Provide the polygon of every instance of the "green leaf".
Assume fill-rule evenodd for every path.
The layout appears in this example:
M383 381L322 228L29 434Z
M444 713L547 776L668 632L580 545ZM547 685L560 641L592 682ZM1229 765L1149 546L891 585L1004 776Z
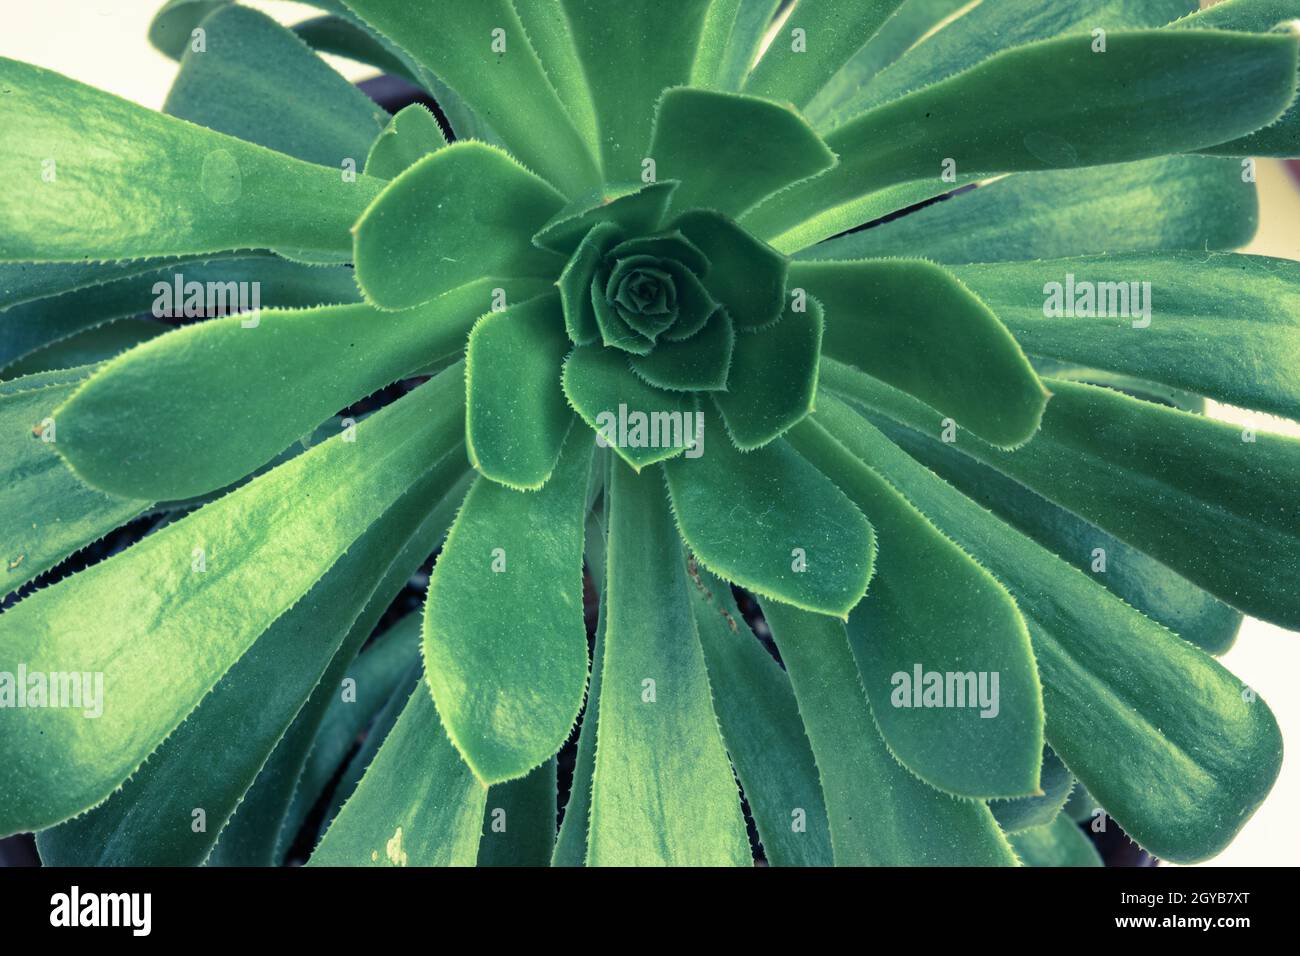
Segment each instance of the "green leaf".
M796 310L792 304L776 324L761 329L742 332L736 339L726 391L713 393L712 397L725 423L729 436L741 451L754 451L775 439L811 412L816 389L824 326L822 304L815 299L807 299L804 310Z
M510 0L430 0L418 5L394 3L389 0L345 0L347 6L374 28L392 40L445 83L492 126L519 161L571 197L593 187L601 180L598 166L547 77ZM488 184L479 184L474 191L490 191Z
M1277 586L1276 566L1300 559L1300 441L1272 434L1249 435L1237 427L1126 396L1106 388L1048 379L1053 396L1036 439L1014 452L998 451L957 429L956 446L1130 544L1241 611L1286 626L1300 626L1300 607L1294 588ZM921 404L843 366L826 361L825 383L928 435L939 430L938 416Z
M861 112L953 76L1006 49L1068 33L1090 37L1092 29L1103 28L1109 33L1123 29L1163 26L1196 6L1197 0L1076 0L1062 4L1041 3L1036 0L1001 0L995 3L978 3L958 15L955 20L915 46L878 75L836 113L830 122L835 126Z
M755 66L744 87L745 92L767 98L793 102L797 107L806 104L857 51L869 41L901 4L899 0L800 0L774 37L766 52Z
M726 388L736 338L731 321L725 310L720 308L715 310L702 330L689 338L674 341L667 337L647 356L633 356L630 360L631 368L649 383L659 388L682 391L714 391Z
M715 9L724 6L716 0L710 5L709 16L701 36L701 42L691 80L691 86L706 86L726 90L739 90L758 56L767 32L783 0L738 0L733 22L724 48L718 52L712 42L713 21L715 17Z
M1173 24L1173 28L1193 28L1263 33L1300 18L1300 4L1293 0L1229 0L1214 7L1201 10ZM1269 156L1292 157L1300 154L1300 112L1294 106L1276 123L1249 135L1204 149L1206 153L1231 156Z
M800 249L863 222L862 210L873 192L894 184L940 177L946 159L953 159L958 175L1094 166L1192 150L1270 124L1292 103L1296 89L1298 36L1233 34L1208 31L1141 31L1108 34L1106 54L1092 53L1090 36L1070 36L1006 50L964 73L867 112L828 135L826 142L842 159L836 168L781 192L745 214L743 226L780 249ZM1100 124L1106 124L1107 135L1095 135Z
M641 179L643 159L647 157L656 102L665 89L689 82L709 0L681 0L667 5L659 0L620 0L617 15L612 15L606 0L557 0L568 18L577 53L588 81L596 113L605 180L609 183Z
M39 349L6 368L4 373L21 376L41 372L85 366L109 360L138 345L171 330L171 326L153 319L141 318L125 318L82 330Z
M597 316L593 282L607 254L622 238L623 232L616 223L603 220L592 227L565 266L556 284L560 293L566 331L571 341L578 345L592 344L603 335Z
M603 223L612 223L628 235L639 236L655 232L662 221L672 194L678 185L674 180L649 184L609 185L572 201L553 216L532 238L536 246L567 256L575 252L595 227Z
M703 454L695 458L677 458L663 465L677 523L686 544L710 571L753 592L802 608L845 618L865 593L874 562L875 542L873 528L854 504L824 475L780 439L756 451L742 454L720 435L703 447ZM716 416L704 415L712 433L718 431Z
M481 867L549 867L556 836L556 759L552 758L524 777L491 787L487 797L477 863Z
M771 602L760 602L790 679L819 772L828 815L835 865L861 866L1014 865L1014 858L985 803L957 799L930 787L911 774L892 756L879 735L841 621Z
M889 260L885 261L796 264L790 274L791 287L804 287L824 305L828 318L824 345L825 353L911 393L945 414L960 415L964 425L993 444L1007 447L1026 442L1037 429L1049 396L1014 338L985 303L945 270L925 261Z
M435 152L447 145L445 137L435 117L423 104L413 103L394 115L370 147L364 167L366 174L386 179L394 178L426 155Z
M749 866L752 860L736 785L712 709L709 683L691 609L685 563L658 475L636 475L617 461L612 463L609 489L608 601L587 863L594 866L662 865Z
M840 487L871 520L882 544L870 590L848 620L848 638L880 731L894 756L931 786L962 796L980 798L1025 796L1037 792L1043 730L1041 691L1027 628L1009 593L962 549L950 541L885 480L855 458L815 422L809 422L791 435L792 445ZM940 696L932 703L930 697L932 675L938 675Z
M860 101L871 96L876 76L914 47L922 45L931 34L947 28L943 25L952 18L963 16L961 9L970 7L969 0L904 0L874 36L837 71L803 109L803 113L815 128L831 127L863 110Z
M5 528L4 550L0 552L0 595L10 593L79 549L142 513L151 502L108 495L83 483L55 452L62 434L53 412L93 370L86 368L62 375L63 382L47 384L42 376L25 377L6 384L14 389L0 396L0 505L0 525Z
M554 0L512 0L515 10L551 84L586 146L593 157L600 153L598 128L591 88L581 61L562 5Z
M1040 775L1040 794L1008 800L992 800L989 805L1000 827L1008 834L1050 824L1060 813L1075 784L1073 776L1050 747L1044 747Z
M573 408L587 425L598 432L606 444L635 469L682 454L688 445L700 440L696 403L692 396L676 391L663 390L652 386L632 371L625 356L617 350L591 346L576 347L565 362L562 381L564 392ZM620 434L621 423L625 423L626 442Z
M606 611L607 607L603 586L605 544L603 526L593 516L589 516L586 539L587 570L601 591L585 708L583 713L569 796L560 825L550 863L551 867L580 867L585 865L587 853L588 827L591 803L591 788L595 762L598 706L600 698ZM598 458L595 463L603 475L605 462Z
M482 821L488 789L476 779L440 728L434 705L424 686L417 686L355 793L344 806L311 857L310 866L473 866L477 859Z
M737 609L728 586L688 559L688 572L692 579L693 611L711 683L716 690L714 704L726 748L741 783L768 863L780 866L831 866L830 832L817 769L790 684L780 666L757 641Z
M349 228L382 187L381 181L360 175L348 182L339 170L314 165L149 110L41 68L0 58L0 92L4 92L2 115L12 143L0 157L0 177L10 185L0 206L0 261L78 261L208 253L223 250L274 247L296 248L326 253L348 251Z
M60 434L58 448L76 472L92 485L113 493L156 500L179 499L217 489L247 474L341 408L437 360L458 354L475 319L489 310L496 280L487 279L462 287L422 307L397 314L381 313L366 305L352 305L293 311L269 311L190 325L136 349L103 367L55 412ZM234 406L230 403L229 376L233 366L251 387Z
M1233 644L1243 616L1162 564L985 465L917 432L880 419L873 423L912 456L962 492L1070 564L1087 573L1135 609L1208 652L1221 655Z
M466 364L467 409L466 430L469 456L476 469L488 478L518 490L537 490L546 482L555 467L574 418L560 385L561 368L571 344L565 334L560 298L552 292L483 316L470 333Z
M493 784L525 775L559 750L573 728L582 703L587 677L587 654L582 602L582 548L587 485L592 446L590 434L574 429L551 479L539 492L517 492L485 480L478 480L468 495L432 575L427 602L423 645L427 680L448 735L480 781Z
M455 369L359 424L354 444L335 437L185 519L167 526L128 550L19 603L0 620L3 671L102 674L104 715L89 721L78 708L0 708L0 757L16 771L0 787L0 833L42 829L98 804L112 793L181 722L271 623L296 603L387 508L457 442L461 414L459 370Z
M737 94L680 87L666 90L658 104L649 154L655 161L658 176L681 183L672 196L672 208L679 211L707 208L734 218L763 198L792 183L831 168L837 159L794 109L770 101Z
M1036 355L1131 375L1248 408L1300 420L1300 263L1258 256L1189 252L1180 254L1103 256L965 267L954 270L994 310L1026 350ZM1081 298L1085 292L1094 300L1090 305Z
M326 685L330 691L328 706L319 718L319 728L307 754L280 831L280 849L285 849L302 828L308 815L345 766L345 759L354 748L357 740L397 696L404 701L409 692L404 683L418 665L419 645L423 614L413 611L401 618L369 644L350 664L341 682ZM451 501L458 506L464 495L453 492L445 497L441 508ZM344 686L352 687L353 695L343 693Z
M385 111L318 57L298 36L263 13L243 6L231 5L215 11L201 22L206 35L204 51L187 50L181 59L180 70L163 107L165 113L315 164L342 170L350 159L353 172L360 167L370 145L388 120Z
M738 331L757 329L778 320L785 307L785 290L788 260L774 249L755 239L731 220L715 212L698 210L685 213L672 223L672 228L679 230L710 260L711 268L704 281L709 293L726 308Z
M211 13L229 5L233 0L168 0L154 17L149 27L149 40L154 47L172 59L179 60L192 41L192 30L197 26Z
M270 625L187 718L106 803L41 835L42 860L48 865L191 866L202 864L253 781L324 674L338 655L353 656L375 621L371 619L360 634L356 626L393 562L394 541L403 542L436 506L465 464L448 455L394 504L295 606ZM234 726L240 727L239 745L215 748L209 745ZM196 829L195 808L203 810L202 827ZM391 600L391 590L381 600Z
M1102 167L1015 174L895 220L812 246L797 255L796 259L856 259L890 256L920 256L942 263L994 262L1179 249L1228 250L1247 244L1258 227L1258 205L1253 184L1243 182L1241 165L1235 161L1196 156L1172 156Z
M841 402L822 393L816 419L861 460L866 460L954 541L978 557L983 565L1010 590L1027 622L1043 685L1047 740L1068 767L1137 842L1160 858L1189 863L1212 855L1226 845L1267 794L1280 769L1281 737L1268 707L1211 657L1138 613L1094 581L1011 528L912 459Z
M202 318L220 309L240 307L238 290L242 288L251 306L254 289L262 306L292 307L355 302L360 299L351 270L344 267L311 267L268 256L243 259L219 258L209 261L188 261L18 305L0 312L0 368L39 348L110 320L154 311L159 316ZM202 282L205 295L209 283L215 283L212 300L196 300L187 317L185 285L191 282ZM181 295L175 293L177 276L181 276ZM63 265L34 267L38 269L63 269Z
M325 15L296 23L290 29L319 54L331 54L373 67L379 72L398 76L417 86L423 86L426 78L420 72L353 19L342 16ZM439 106L445 105L439 100Z
M1007 836L1024 865L1038 867L1102 867L1104 863L1092 843L1073 821L1064 815L1058 815L1052 823L1012 833Z
M557 256L533 247L528 238L563 205L563 197L496 148L474 142L460 142L425 157L393 180L354 226L357 279L368 301L385 310L400 310L420 305L446 292L487 275L554 278L564 264Z

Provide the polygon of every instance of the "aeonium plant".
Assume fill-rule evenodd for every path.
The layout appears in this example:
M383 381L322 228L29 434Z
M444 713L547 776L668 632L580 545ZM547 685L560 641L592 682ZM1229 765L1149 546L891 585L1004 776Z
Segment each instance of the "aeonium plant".
M291 29L223 0L170 0L151 38L181 66L161 114L36 67L0 59L0 351L5 589L18 592L0 623L0 834L34 830L47 863L279 863L299 844L316 864L822 864L1091 864L1099 859L1074 819L1113 820L1153 855L1193 862L1223 849L1271 789L1282 739L1266 703L1217 663L1245 615L1300 626L1300 444L1205 418L1206 398L1297 418L1300 266L1233 252L1257 224L1253 157L1298 155L1296 0L1232 0L1200 13L1192 0L796 0L427 0L315 0L325 15ZM443 121L418 104L389 117L320 59L339 53L407 79L435 97ZM435 551L422 610L385 613ZM557 809L556 754L577 734L571 788ZM584 570L599 608L592 647L584 623Z

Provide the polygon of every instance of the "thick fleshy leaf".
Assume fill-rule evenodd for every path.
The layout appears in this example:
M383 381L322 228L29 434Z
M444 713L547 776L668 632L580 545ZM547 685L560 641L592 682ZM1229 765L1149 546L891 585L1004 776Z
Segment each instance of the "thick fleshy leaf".
M603 588L592 653L591 670L570 791L550 862L551 867L582 867L586 862L592 784L595 762L598 708L601 688L606 605ZM603 529L594 528L590 520L587 526L587 566L591 569L595 557L604 558L604 543L603 538L598 549L591 546L593 534L598 531L603 535ZM599 571L590 572L595 580L603 580L604 565L601 559Z
M350 160L352 171L360 169L370 145L388 120L383 109L318 57L295 33L259 11L232 4L211 14L201 22L206 35L203 51L186 50L163 112L315 164L342 170Z
M989 805L1002 831L1009 833L1049 824L1059 815L1075 784L1073 776L1050 747L1044 747L1040 774L1040 794L1015 799L990 801Z
M594 866L659 865L748 866L752 861L737 789L712 709L709 681L692 614L686 566L658 475L636 475L620 462L612 462L609 488L608 601L587 863Z
M1282 114L1295 98L1298 34L1251 35L1206 31L1141 31L1109 34L1106 54L1093 53L1088 34L1043 41L1004 51L964 73L870 111L837 129L825 142L842 158L838 167L772 197L746 214L743 225L780 249L799 249L863 222L863 206L873 192L893 184L941 177L946 159L953 159L958 175L1070 168L1124 162L1193 149L1265 126ZM1108 124L1108 136L1092 135L1098 124L1121 114L1125 122Z
M619 227L627 235L640 236L656 231L663 219L672 194L677 186L676 182L667 181L648 184L612 185L574 200L554 215L532 238L535 245L567 256L577 250L595 226L607 222Z
M1072 0L1068 3L1042 3L1037 0L1002 0L998 2L971 4L950 23L917 44L858 91L829 121L835 126L861 112L952 76L1006 49L1069 33L1090 37L1093 29L1104 28L1108 33L1123 29L1161 27L1194 9L1198 0Z
M427 156L394 179L354 226L357 278L367 300L388 311L410 308L486 275L554 278L563 266L561 258L532 246L529 237L563 205L563 196L500 150L477 142L460 142Z
M418 665L422 613L412 611L397 621L366 647L351 663L339 684L319 686L331 686L330 702L319 722L319 728L308 752L281 827L279 843L282 850L287 848L301 829L308 815L329 787L344 769L345 760L359 738L398 694L403 701L410 694L404 683ZM444 505L452 501L457 507L464 496L453 492L444 499Z
M1240 611L1286 626L1300 626L1300 592L1279 582L1275 570L1300 560L1300 441L1279 435L1253 432L1090 385L1050 379L1046 383L1054 395L1035 440L1013 452L998 451L958 428L954 436L956 446L1132 545ZM822 363L825 384L929 436L943 428L936 412L882 383L830 361Z
M704 414L711 433L717 436L705 445L699 458L677 458L663 465L677 522L685 543L708 569L725 579L760 594L802 608L845 618L865 593L876 553L872 526L842 490L780 439L754 452L740 453L721 434L717 417Z
M5 90L3 116L10 144L0 156L0 178L11 185L0 205L0 260L64 262L205 253L223 250L280 247L344 254L350 246L349 228L383 186L379 180L307 163L149 110L41 68L0 58L0 89Z
M837 72L808 103L801 111L816 128L831 128L862 110L859 101L870 94L875 77L914 47L921 45L928 37L941 30L950 18L962 15L959 10L970 6L969 0L905 0L867 43Z
M727 750L740 781L768 863L780 866L826 866L832 863L829 828L817 768L788 678L747 627L726 585L690 560L687 569L692 579L693 611L714 694L714 706Z
M550 864L556 836L556 759L552 758L524 777L491 787L487 797L477 863L481 867L544 867Z
M634 470L682 454L691 442L702 441L696 403L690 395L653 387L632 371L625 356L615 350L592 346L578 346L564 364L563 387L569 402L586 424L597 432Z
M102 674L103 716L87 721L80 708L0 708L0 755L16 772L6 777L0 802L0 833L45 828L99 803L115 790L184 718L274 620L296 603L387 508L458 441L461 407L458 367L358 425L354 443L337 436L179 522L171 524L124 552L19 603L0 620L4 671Z
M658 176L681 182L672 196L672 208L679 211L706 208L734 218L763 198L792 183L833 167L836 157L793 109L767 100L736 94L680 87L665 91L658 105L649 155L654 159Z
M874 423L909 454L964 493L1068 563L1085 572L1137 610L1210 653L1221 654L1233 644L1242 620L1242 615L1155 560L978 461L917 432L880 418Z
M744 87L747 93L802 105L808 102L854 54L868 42L901 4L902 0L800 0L783 24L765 53L755 66Z
M942 263L989 262L1173 249L1222 250L1239 248L1252 238L1258 225L1258 205L1253 184L1244 182L1240 163L1230 160L1196 156L1171 156L1095 168L1020 173L965 192L895 220L815 245L798 254L797 259L854 259L893 256L921 256Z
M689 338L676 341L668 340L660 341L648 356L632 356L630 362L631 368L649 383L659 388L683 391L726 389L736 335L726 310L720 308L715 310L703 329Z
M681 231L710 261L711 269L704 281L709 293L726 308L738 331L760 328L777 320L785 307L785 290L788 260L775 250L755 239L733 221L720 214L704 210L686 212L672 223L672 227Z
M256 776L336 655L353 656L375 622L371 619L360 634L356 627L393 561L394 542L403 542L434 508L465 465L462 455L448 456L399 499L295 606L274 622L149 759L105 804L42 835L41 854L46 865L201 865ZM214 748L209 745L234 726L240 727L240 746ZM195 827L195 808L202 809L202 827ZM454 507L443 508L443 531ZM381 600L391 600L391 590Z
M596 113L605 179L609 182L640 180L648 153L655 106L663 90L689 82L709 0L678 0L668 5L659 0L620 0L616 16L604 0L558 0L569 21L579 59L589 82Z
M997 314L1026 350L1036 355L1131 375L1241 406L1300 420L1300 263L1259 256L1188 254L1110 256L964 267L954 270Z
M1173 24L1174 28L1188 28L1254 32L1263 33L1300 18L1300 4L1293 0L1229 0L1212 8L1201 10ZM1204 149L1206 153L1231 156L1271 156L1292 157L1300 155L1300 111L1293 106L1277 123L1241 138Z
M623 232L614 222L601 222L592 227L568 262L556 283L560 293L566 331L571 341L578 345L592 344L603 334L597 317L592 286L599 268L609 250L621 240Z
M1043 729L1041 690L1026 625L1009 593L971 557L942 534L891 485L860 462L813 421L792 432L791 443L814 465L831 478L871 520L881 543L871 588L849 618L848 637L878 726L893 755L930 785L961 796L981 798L1027 796L1037 791Z
M598 156L600 151L598 127L591 88L577 49L562 5L554 0L513 0L513 4L526 33L547 77L592 156Z
M417 86L424 84L425 77L401 56L353 20L343 16L326 15L293 24L291 30L318 53L339 56L373 67L381 73L398 76ZM440 108L445 104L439 99Z
M243 289L245 301L252 305L254 292L263 307L298 307L355 302L360 299L351 270L344 267L314 267L267 257L181 262L158 269L14 306L0 313L0 368L39 348L113 319L153 312L160 317L189 318L207 317L240 307L239 290ZM184 294L185 285L192 282L202 283L204 294L194 298ZM205 298L209 283L214 283L212 300ZM181 294L175 294L179 275Z
M727 4L714 0L710 7L690 85L728 90L739 90L758 56L767 32L783 0L738 0L728 36L724 47L719 52L711 41L717 9Z
M1014 446L1029 439L1038 426L1049 396L1019 346L992 310L949 272L923 260L888 260L884 261L795 264L789 277L792 288L804 288L825 306L827 317L824 350L829 356L852 365L917 396L939 411L960 416L964 426L997 446Z
M501 137L518 160L570 196L594 187L600 181L599 168L549 80L510 0L425 0L420 4L395 3L390 0L346 0L347 6L371 26L386 35L460 95Z
M560 297L551 292L485 315L470 333L466 362L467 411L466 423L467 449L472 463L484 476L518 490L535 490L545 483L554 469L574 417L561 388L561 368L571 344L565 333Z
M149 40L156 49L175 60L179 60L192 43L192 31L211 13L231 4L233 0L168 0L155 15L149 27Z
M985 803L956 799L925 784L899 764L880 737L841 621L766 601L762 607L788 674L817 765L825 798L835 864L865 866L1014 865L1015 860Z
M93 370L88 368L59 374L54 381L47 375L24 377L5 384L10 391L0 396L0 524L5 530L4 550L0 554L0 595L14 591L73 552L142 513L151 502L106 494L85 484L67 466L56 451L60 434L54 411Z
M1264 702L1209 656L1138 613L1104 588L996 518L914 460L831 395L820 395L816 421L897 487L906 488L909 500L959 545L980 556L981 563L1010 589L1028 623L1043 685L1047 740L1069 769L1089 788L1133 839L1159 857L1185 863L1211 856L1227 844L1269 791L1280 767L1281 740L1276 722Z
M483 815L488 789L476 779L438 725L438 714L425 687L417 685L399 719L352 797L344 806L310 858L309 865L330 866L474 866L477 859Z
M80 331L43 347L4 369L4 374L21 376L100 363L112 359L134 347L171 330L171 326L149 318L125 318Z
M77 473L94 486L118 494L162 500L184 498L219 488L249 473L339 409L435 361L458 354L474 321L491 308L494 287L515 285L490 279L464 286L422 307L397 314L382 313L365 304L292 311L270 311L194 324L142 346L105 366L57 410L59 449ZM238 367L247 382L255 383L234 406L229 399L230 368Z
M477 481L467 497L430 580L423 642L426 676L446 731L478 778L492 784L524 775L558 751L572 730L581 707L587 679L587 655L581 591L584 514L592 445L590 433L575 427L549 483L536 493L516 492L486 480Z
M398 677L398 690L385 703L366 732L365 736L343 769L325 807L313 842L319 842L357 789L400 717L412 693L423 685L423 668L418 661ZM241 844L250 844L248 837L256 835L259 828L254 822L246 821L241 833L240 824L245 815L237 814L230 830L219 843L210 864L227 865L249 865L257 860L257 856L248 854L242 846L236 854L230 853L231 837L238 836ZM269 803L280 787L268 787L265 803ZM267 769L274 770L279 768L269 765Z
M745 452L761 448L804 418L812 409L816 390L824 324L822 304L809 297L800 311L791 305L777 323L760 329L742 332L736 339L726 391L713 393L712 397L736 446Z
M1064 815L1058 815L1054 821L1045 825L1010 833L1008 837L1017 855L1026 866L1041 867L1100 867L1104 864L1097 850L1074 822Z
M391 180L426 155L444 147L447 143L441 128L432 113L420 103L414 103L395 114L370 146L365 163L365 174Z

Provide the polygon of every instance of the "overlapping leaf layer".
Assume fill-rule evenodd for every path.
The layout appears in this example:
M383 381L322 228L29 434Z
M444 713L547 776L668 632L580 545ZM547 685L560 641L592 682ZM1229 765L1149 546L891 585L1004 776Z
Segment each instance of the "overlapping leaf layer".
M1267 794L1280 767L1281 737L1267 706L1208 655L1229 646L1244 613L1300 628L1300 442L1204 418L1206 397L1295 418L1300 406L1300 277L1290 263L1233 253L1255 230L1254 155L1298 155L1296 0L1231 0L1200 14L1190 0L997 0L676 0L474 0L313 0L324 16L290 29L229 0L169 0L150 36L181 68L164 113L154 113L36 67L0 59L0 374L2 579L13 606L0 615L0 764L0 835L35 829L50 863L277 863L306 847L317 865L748 865L758 851L772 864L1095 865L1098 857L1061 807L1081 787L1152 853L1191 862L1222 849ZM414 82L438 102L386 116L319 55L337 52ZM422 610L381 625L393 597L435 551ZM577 767L557 834L555 756L577 730ZM136 519L130 546L109 555L98 540ZM748 844L742 791L761 843Z

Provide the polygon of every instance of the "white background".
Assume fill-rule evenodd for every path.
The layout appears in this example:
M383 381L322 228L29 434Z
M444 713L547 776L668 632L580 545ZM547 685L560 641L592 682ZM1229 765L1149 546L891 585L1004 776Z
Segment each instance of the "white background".
M0 0L0 55L41 65L153 108L160 108L177 67L146 42L147 26L160 0ZM1300 862L1300 760L1293 751L1300 748L1300 696L1294 684L1300 677L1300 636L1248 619L1235 648L1223 658L1224 664L1268 701L1293 752L1284 759L1281 775L1267 802L1246 825L1231 847L1211 861L1210 865L1295 865ZM1300 260L1300 189L1279 162L1260 163L1261 231L1247 251ZM289 24L318 15L320 11L294 2L247 2ZM1300 426L1220 407L1215 412L1221 417L1300 435ZM368 75L367 69L330 57L330 61L352 80ZM1278 578L1292 588L1300 568L1278 567Z

